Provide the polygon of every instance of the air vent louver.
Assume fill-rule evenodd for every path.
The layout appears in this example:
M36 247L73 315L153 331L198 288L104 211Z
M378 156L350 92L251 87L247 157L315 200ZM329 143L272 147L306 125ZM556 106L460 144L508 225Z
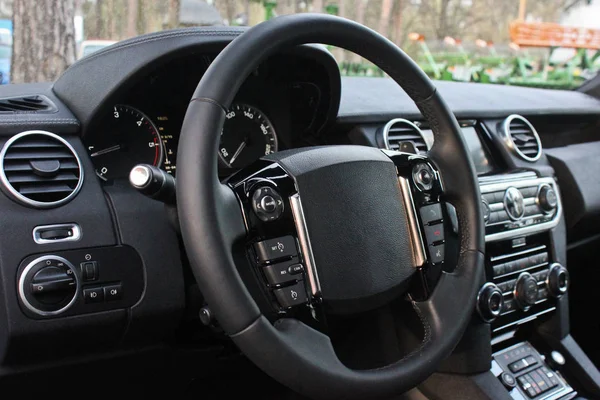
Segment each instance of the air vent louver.
M392 150L410 152L414 150L418 154L426 154L428 150L426 142L420 129L416 125L409 121L404 119L395 119L388 122L383 129L383 137L384 143L387 149Z
M38 208L46 208L58 206L72 199L78 193L83 181L83 173L80 162L74 150L65 140L54 134L43 131L27 131L12 137L4 146L0 154L0 178L3 184L3 189L14 199L24 204Z
M25 113L52 113L57 111L57 109L53 102L45 96L39 95L32 95L30 96L23 96L7 98L0 98L0 114Z
M503 123L503 130L509 147L513 149L516 154L525 160L531 162L537 161L541 157L542 151L542 145L538 133L528 120L521 116L517 115L510 115Z

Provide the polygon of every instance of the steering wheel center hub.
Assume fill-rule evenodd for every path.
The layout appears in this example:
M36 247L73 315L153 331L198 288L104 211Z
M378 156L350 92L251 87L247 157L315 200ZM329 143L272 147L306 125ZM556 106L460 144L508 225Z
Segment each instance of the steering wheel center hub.
M364 311L383 305L406 289L410 276L415 272L406 213L394 163L378 149L360 146L330 146L270 154L267 159L277 162L295 180L302 204L321 285L323 302L328 311L343 313Z

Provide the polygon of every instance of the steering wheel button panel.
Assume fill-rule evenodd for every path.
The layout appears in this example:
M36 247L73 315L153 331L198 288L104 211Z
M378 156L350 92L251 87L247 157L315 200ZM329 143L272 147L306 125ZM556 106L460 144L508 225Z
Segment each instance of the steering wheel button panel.
M272 291L282 308L289 308L298 305L303 304L307 302L307 296L304 285L303 280L293 285Z
M264 263L275 260L297 256L296 240L291 235L258 242L254 246L259 263Z

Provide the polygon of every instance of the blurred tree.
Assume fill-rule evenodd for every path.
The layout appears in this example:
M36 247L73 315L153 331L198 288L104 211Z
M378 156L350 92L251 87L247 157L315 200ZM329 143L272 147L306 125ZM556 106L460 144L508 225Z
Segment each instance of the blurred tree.
M384 36L389 37L389 28L388 30L393 4L392 0L383 0L381 6L381 11L380 15L379 22L378 32Z
M14 0L13 9L13 46L11 72L11 83L53 81L75 61L76 48L74 32L75 0Z
M103 13L103 8L104 0L96 0L95 11L95 25L94 38L103 38L105 34L104 31L104 23L105 19Z
M127 5L127 22L126 37L132 37L137 36L138 32L138 0L128 0Z
M312 3L312 9L311 11L316 13L320 13L324 11L324 1L322 0L313 0Z
M178 27L179 14L180 6L180 0L167 0L169 1L168 10L168 27L169 29L173 29Z

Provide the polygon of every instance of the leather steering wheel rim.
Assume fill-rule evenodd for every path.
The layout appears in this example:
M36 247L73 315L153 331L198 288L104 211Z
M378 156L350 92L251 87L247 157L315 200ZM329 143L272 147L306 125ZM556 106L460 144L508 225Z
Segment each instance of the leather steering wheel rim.
M213 62L200 81L187 110L182 129L178 152L177 198L182 234L191 266L201 291L224 330L250 359L267 373L289 387L310 397L369 398L388 396L409 390L434 372L439 362L449 355L461 338L473 312L477 291L483 281L484 226L479 204L480 195L474 167L456 119L429 79L409 57L391 42L370 29L351 21L326 15L300 14L277 18L254 27L230 43ZM460 244L458 265L453 273L444 273L431 297L426 301L412 303L424 326L425 336L420 347L404 358L389 366L371 370L351 370L339 362L328 337L293 319L282 319L273 324L263 316L239 275L232 258L232 247L246 235L238 201L231 189L219 182L217 171L217 156L220 134L227 110L245 79L264 60L279 50L307 43L323 43L348 49L368 59L381 68L404 89L417 105L433 130L435 141L429 155L441 171L453 171L442 175L446 199L457 208Z

